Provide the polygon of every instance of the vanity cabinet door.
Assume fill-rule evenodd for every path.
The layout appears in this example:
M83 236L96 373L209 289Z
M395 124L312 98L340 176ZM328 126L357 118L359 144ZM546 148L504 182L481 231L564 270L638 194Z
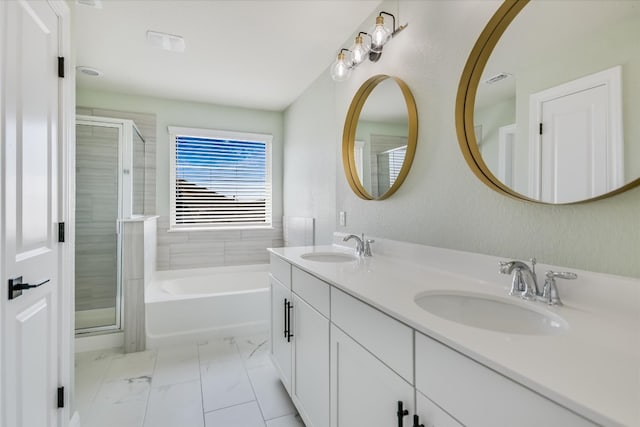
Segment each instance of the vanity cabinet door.
M595 424L546 398L457 352L433 339L416 332L415 346L416 362L416 389L422 393L466 426L477 427L515 426L520 427L595 427Z
M293 297L295 328L293 340L294 346L293 393L292 398L307 427L327 427L329 423L329 333L330 329L329 320L294 293Z
M363 426L370 427L400 427L397 414L399 401L403 403L403 407L408 410L409 415L402 417L403 427L411 426L414 409L414 387L407 382L364 348L334 325L331 325L331 427Z
M293 326L292 311L288 309L289 302L292 305L290 289L271 276L270 280L271 296L270 294L271 316L270 320L271 328L271 358L275 367L279 374L283 384L290 395L291 393L292 367L292 339L289 335L289 331Z
M430 400L417 390L416 393L416 413L419 417L419 424L422 424L426 427L463 427L462 425L436 405Z

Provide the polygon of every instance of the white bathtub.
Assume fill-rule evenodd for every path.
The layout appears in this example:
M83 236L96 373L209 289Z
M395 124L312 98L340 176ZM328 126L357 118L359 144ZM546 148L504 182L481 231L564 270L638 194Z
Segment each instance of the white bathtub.
M268 329L269 297L269 289L268 278L269 264L163 271L158 271L145 289L146 344L148 348L155 348L166 345L204 340L211 337L241 335L262 331Z

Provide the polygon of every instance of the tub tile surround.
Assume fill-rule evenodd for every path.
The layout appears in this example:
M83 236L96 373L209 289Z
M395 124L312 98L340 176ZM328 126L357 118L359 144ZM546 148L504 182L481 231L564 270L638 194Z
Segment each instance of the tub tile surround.
M137 352L145 349L145 295L144 291L156 270L156 256L157 240L156 235L157 229L156 216L141 216L121 221L122 233L122 288L124 316L123 315L124 348L125 352Z
M158 270L170 270L268 263L269 256L266 248L283 246L283 229L281 220L274 220L272 229L268 229L185 231L169 231L169 219L166 215L158 218L158 231L157 266Z
M429 314L414 303L415 296L425 291L445 289L485 293L493 296L507 298L512 277L498 273L498 261L509 259L406 243L377 238L373 246L374 257L346 263L325 263L306 260L299 255L312 251L353 251L342 242L343 233L334 233L334 245L272 249L273 253L284 258L293 264L471 358L576 412L605 426L640 426L640 367L637 362L640 358L640 280L542 264L536 266L540 278L546 270L577 272L578 280L558 282L559 292L566 306L548 308L568 320L570 330L566 335L550 336L531 336L500 333L461 325Z
M83 427L109 426L130 427L173 427L177 426L202 427L304 427L281 384L269 359L267 332L236 338L222 338L205 342L163 347L157 350L125 354L114 349L76 354L76 385L77 405Z

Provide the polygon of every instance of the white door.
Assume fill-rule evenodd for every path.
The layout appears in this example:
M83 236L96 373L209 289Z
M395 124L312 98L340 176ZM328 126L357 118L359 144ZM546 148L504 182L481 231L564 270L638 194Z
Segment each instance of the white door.
M605 86L601 86L543 103L542 108L543 131L541 137L541 200L555 203L588 199L607 192L607 165L606 110L607 94Z
M271 287L271 358L275 367L279 374L283 384L288 392L291 394L292 375L292 341L293 337L289 337L294 333L290 330L293 326L292 311L288 308L293 305L291 298L291 291L276 279L272 277L270 279Z
M589 199L608 192L622 185L624 180L622 139L620 67L615 67L532 95L532 111L535 115L532 121L532 140L538 142L533 145L532 196L545 202L556 203L566 203Z
M2 197L2 231L0 243L2 247L2 335L1 339L2 357L2 425L14 427L45 427L57 425L58 349L59 322L57 297L58 275L57 212L58 194L58 88L57 61L59 45L58 17L47 1L0 1L2 42L2 76L1 93L3 110L1 187ZM11 294L9 281L21 277L23 284L43 285Z
M329 425L329 320L295 294L293 294L294 302L295 333L294 350L294 384L292 397L305 422L306 427L325 427Z
M414 410L414 388L397 374L334 325L331 326L331 427L352 427L356 426L379 427L398 426L398 402L402 402L403 409L407 410L408 414L402 417L403 425L408 426L412 425Z

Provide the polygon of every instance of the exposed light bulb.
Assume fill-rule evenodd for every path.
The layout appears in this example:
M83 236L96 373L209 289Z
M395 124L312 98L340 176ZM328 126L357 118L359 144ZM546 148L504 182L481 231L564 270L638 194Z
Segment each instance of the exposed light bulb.
M366 58L369 51L369 47L364 44L363 36L358 35L355 40L355 44L352 50L352 61L354 66L356 66L363 62Z
M336 60L331 67L331 76L334 81L340 82L346 80L350 75L351 71L351 67L347 62L345 53L341 51L338 55Z
M371 35L371 51L377 53L382 52L383 45L388 42L391 37L391 31L384 27L384 20L383 16L377 16L376 19L376 24L374 29Z

